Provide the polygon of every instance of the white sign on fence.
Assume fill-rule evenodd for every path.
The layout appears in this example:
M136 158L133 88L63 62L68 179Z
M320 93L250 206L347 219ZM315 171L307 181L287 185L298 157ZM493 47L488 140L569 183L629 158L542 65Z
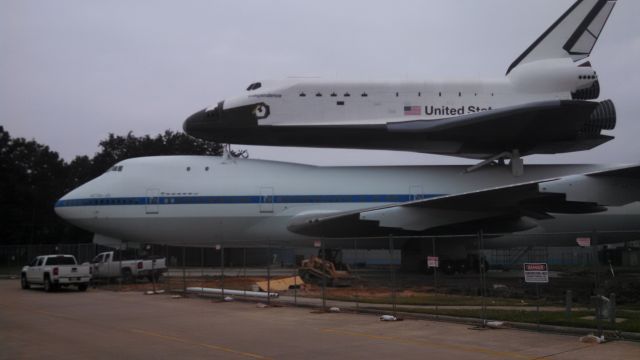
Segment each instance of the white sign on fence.
M590 247L591 245L591 238L589 237L578 237L576 240L577 244L581 247Z
M526 283L548 283L549 281L548 272L548 268L547 263L524 263L524 274Z
M428 256L427 259L428 268L438 268L439 266L439 258L436 256Z

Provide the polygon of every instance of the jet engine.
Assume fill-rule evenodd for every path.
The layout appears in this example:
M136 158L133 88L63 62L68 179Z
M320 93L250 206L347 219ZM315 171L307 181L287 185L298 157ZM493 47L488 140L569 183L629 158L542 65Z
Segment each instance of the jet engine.
M582 134L589 135L599 135L602 130L612 130L615 128L617 120L615 106L611 100L606 100L599 103L599 104L592 113L589 120L586 121L581 131Z

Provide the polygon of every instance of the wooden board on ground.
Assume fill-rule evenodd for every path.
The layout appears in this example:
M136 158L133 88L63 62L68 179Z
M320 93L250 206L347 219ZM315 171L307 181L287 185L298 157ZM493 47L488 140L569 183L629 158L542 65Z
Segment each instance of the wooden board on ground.
M268 287L271 292L278 291L284 291L288 290L291 286L300 286L304 285L303 280L298 276L289 277L280 279L272 279L268 285L268 281L260 281L255 283L258 285L261 291L267 291Z

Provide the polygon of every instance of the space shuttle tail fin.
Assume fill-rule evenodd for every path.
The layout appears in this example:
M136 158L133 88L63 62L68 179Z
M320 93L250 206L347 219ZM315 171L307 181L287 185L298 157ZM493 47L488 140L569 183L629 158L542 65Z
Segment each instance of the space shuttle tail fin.
M572 7L568 10L524 52L513 62L507 71L507 75L519 65L539 60L563 58L568 58L576 62L588 57L596 43L615 5L618 0L577 0Z

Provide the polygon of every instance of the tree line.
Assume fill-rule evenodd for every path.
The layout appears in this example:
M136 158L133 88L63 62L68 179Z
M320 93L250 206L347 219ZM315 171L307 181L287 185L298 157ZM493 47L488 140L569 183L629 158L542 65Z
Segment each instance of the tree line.
M54 204L59 198L73 189L105 172L116 163L122 160L135 157L161 155L222 155L222 146L190 137L183 133L173 132L169 130L155 136L135 136L131 131L126 135L110 135L99 143L99 151L92 157L79 155L69 162L64 161L59 154L48 147L35 141L22 138L12 138L8 132L0 125L0 244L78 243L91 241L93 234L66 223L54 213Z

